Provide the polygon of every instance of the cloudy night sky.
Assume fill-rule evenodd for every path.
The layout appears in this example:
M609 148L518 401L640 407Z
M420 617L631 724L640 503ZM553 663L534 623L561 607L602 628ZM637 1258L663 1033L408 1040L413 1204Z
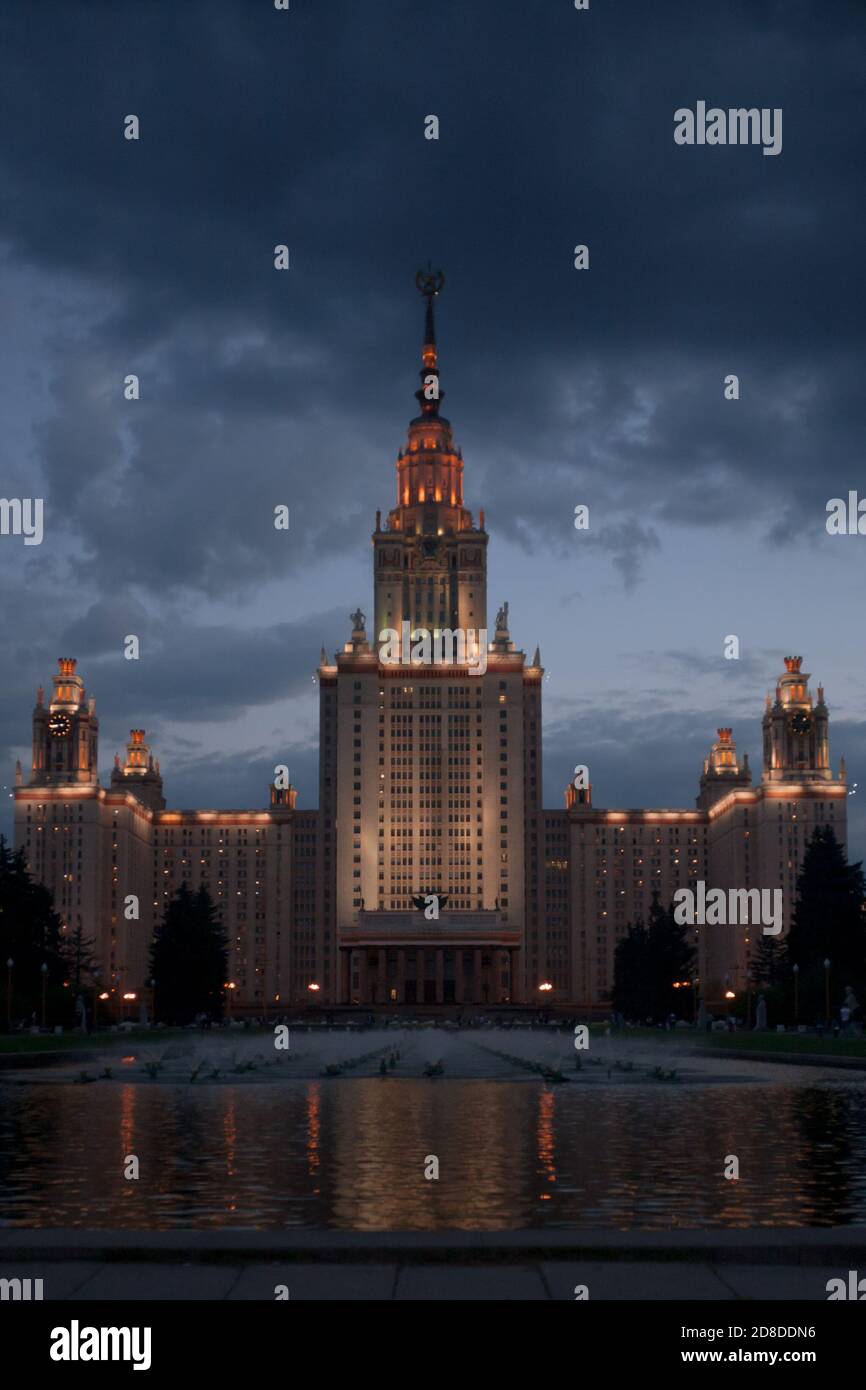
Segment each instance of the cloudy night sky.
M865 488L863 306L864 6L851 0L595 1L582 13L568 0L293 0L287 13L265 0L4 2L0 16L0 390L3 421L0 496L45 498L44 544L0 537L0 731L7 833L14 758L28 761L35 686L49 683L59 655L74 656L98 707L102 777L136 725L161 761L170 807L263 806L275 763L288 762L303 807L317 804L317 656L347 640L353 608L372 614L371 530L394 501L396 455L415 405L424 312L413 275L429 258L446 273L436 313L446 414L464 454L466 503L490 530L489 617L508 599L512 637L530 656L539 643L545 668L545 805L559 808L575 763L588 763L598 806L693 806L703 758L722 723L760 769L762 704L790 652L827 688L833 765L848 759L852 851L866 853L866 746L863 595L866 538L826 534L826 501ZM706 105L783 108L783 150L675 145L674 110ZM140 636L141 661L123 660L123 636ZM290 532L274 531L273 508L290 506ZM275 244L290 246L291 270L274 270ZM574 531L576 504L590 505L590 531ZM124 400L126 374L140 375L141 400ZM726 374L740 376L740 401L723 399ZM590 246L590 270L574 270L576 244ZM122 137L127 114L140 117L140 141ZM723 659L726 635L739 636L741 660ZM424 139L426 115L439 116L440 140Z

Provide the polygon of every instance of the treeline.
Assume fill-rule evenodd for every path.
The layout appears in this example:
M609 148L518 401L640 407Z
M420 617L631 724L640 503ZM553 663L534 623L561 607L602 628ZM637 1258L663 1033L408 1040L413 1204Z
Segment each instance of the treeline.
M866 880L860 863L850 864L831 827L815 829L804 854L789 931L784 940L764 934L758 925L748 979L736 981L739 987L730 1012L746 1017L749 1007L746 996L764 994L770 1023L809 1024L838 1020L842 1007L859 1006L851 1021L862 1021L862 1009L866 994ZM664 908L655 893L647 925L636 921L616 947L612 1007L630 1020L661 1022L673 1014L690 1020L698 990L688 990L697 970L695 951L687 941L687 928L675 923L673 905ZM732 930L711 927L704 930Z
M27 869L23 852L11 850L4 838L0 836L0 977L2 981L0 1027L7 1028L33 1023L71 1026L79 1021L75 1003L80 997L91 1021L95 995L112 990L112 980L102 978L92 953L92 934L81 928L65 932L48 889L34 881ZM166 908L150 947L148 996L158 1020L171 1024L192 1023L201 1013L216 1021L223 1016L227 984L227 943L215 904L204 887L194 892L183 884ZM100 1006L100 1018L112 1017L112 1003Z

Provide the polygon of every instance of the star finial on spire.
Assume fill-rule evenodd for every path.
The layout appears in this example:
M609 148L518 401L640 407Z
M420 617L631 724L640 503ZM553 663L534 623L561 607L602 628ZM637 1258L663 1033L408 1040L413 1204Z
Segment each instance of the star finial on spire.
M435 327L433 307L433 301L443 288L444 282L444 273L440 270L434 270L429 260L426 269L419 269L416 275L416 285L420 293L427 299L425 329L425 346L431 346L435 348Z

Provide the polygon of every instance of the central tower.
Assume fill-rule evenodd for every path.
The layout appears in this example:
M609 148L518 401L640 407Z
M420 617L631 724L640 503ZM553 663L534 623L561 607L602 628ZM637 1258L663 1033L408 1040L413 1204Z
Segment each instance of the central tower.
M444 416L433 308L444 278L430 268L415 277L426 306L417 413L396 462L397 499L384 524L377 512L374 548L374 621L370 628L360 607L350 615L351 636L330 662L323 652L319 673L321 700L320 820L326 960L332 932L336 943L336 997L341 1003L499 1003L524 999L527 973L526 902L535 892L539 813L541 804L541 670L538 652L530 665L509 634L507 602L502 604L488 638L486 578L487 534L463 503L463 459ZM426 652L403 646L406 629L419 636L419 649L431 638Z
M477 630L486 628L486 536L483 511L477 528L470 511L463 506L463 458L455 444L450 422L439 413L444 394L440 384L435 328L434 303L445 281L441 271L419 271L415 281L426 302L425 329L420 368L421 385L416 393L420 412L409 424L406 446L399 451L396 464L397 500L381 529L381 513L377 513L374 541L374 642L387 628L399 632L404 621L432 632L448 629Z

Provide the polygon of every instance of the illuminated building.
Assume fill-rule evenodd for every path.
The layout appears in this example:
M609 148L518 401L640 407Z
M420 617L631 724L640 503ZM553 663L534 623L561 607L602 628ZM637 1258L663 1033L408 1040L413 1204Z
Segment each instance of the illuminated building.
M783 888L787 927L798 867L813 826L830 824L845 843L846 781L830 770L827 710L820 687L814 704L799 658L789 658L765 713L763 772L758 786L725 727L707 757L694 810L603 810L592 805L592 789L568 788L565 810L542 810L540 654L529 660L510 635L506 603L487 632L486 525L463 504L463 458L443 415L433 308L442 277L418 274L427 309L417 413L396 461L396 505L373 529L374 617L371 632L360 609L351 616L351 635L333 659L320 655L320 809L299 810L294 788L271 786L269 807L260 811L166 810L160 773L138 728L104 788L97 779L97 714L71 659L61 660L50 703L37 693L30 775L18 774L15 795L16 837L36 877L52 889L63 921L93 936L103 978L116 992L143 990L152 928L179 884L206 885L221 913L229 944L234 1013L273 1014L302 1003L387 1006L569 1003L586 1010L602 1010L613 983L614 950L630 923L647 915L655 888L666 905L680 886ZM708 1001L745 987L760 928L697 929L701 991ZM481 661L472 647L422 663L382 658L382 634L406 624L412 632L487 634ZM130 895L139 915L128 917Z

